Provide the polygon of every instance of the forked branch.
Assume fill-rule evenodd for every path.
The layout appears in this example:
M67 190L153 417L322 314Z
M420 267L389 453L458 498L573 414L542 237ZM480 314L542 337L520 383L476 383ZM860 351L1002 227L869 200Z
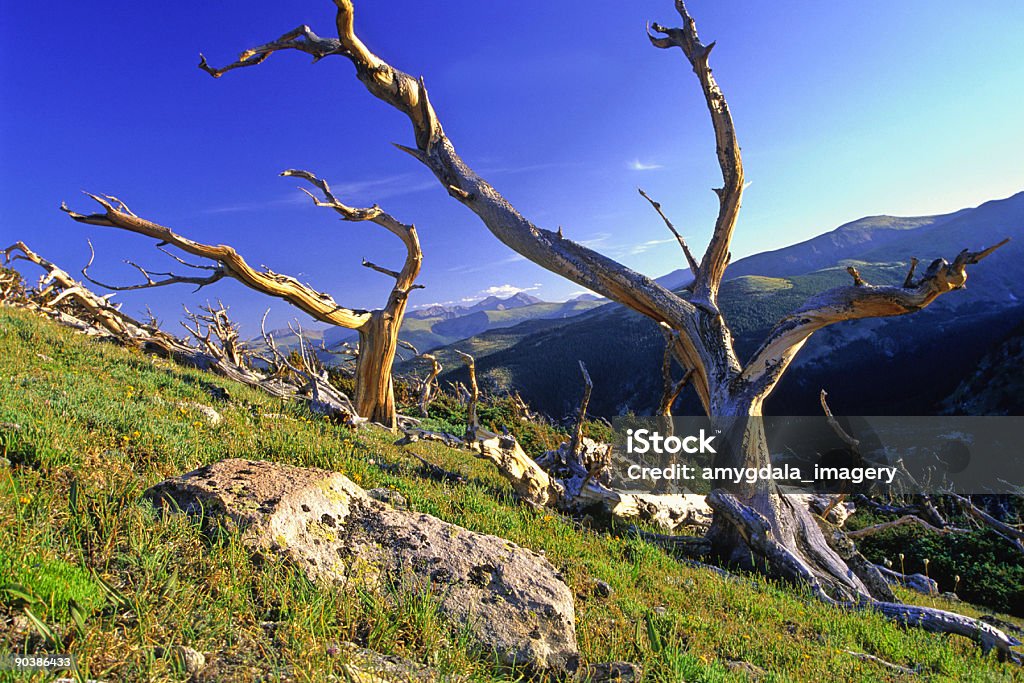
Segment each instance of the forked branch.
M744 184L744 173L739 144L728 104L712 73L708 60L715 43L703 44L698 35L695 22L682 0L676 0L675 6L683 22L682 28L668 28L656 23L650 27L662 36L648 35L654 47L665 49L677 46L683 51L698 78L710 113L715 134L717 157L723 177L723 187L715 189L720 205L714 231L697 273L692 301L717 309L718 290L729 261L731 240L740 208Z
M188 263L160 247L160 249L183 264L193 268L213 271L207 277L191 276L182 276L169 272L162 272L150 271L127 259L123 262L139 271L145 279L144 283L132 285L114 285L102 282L92 277L88 272L95 259L95 253L91 240L87 240L90 252L90 256L88 261L81 271L83 277L89 282L100 287L113 291L128 291L145 289L174 284L195 284L197 291L206 286L215 283L224 277L226 273L223 269L215 266L194 265ZM153 275L166 277L162 280L153 280Z
M997 244L979 251L962 250L951 264L942 258L933 261L920 282L912 288L889 286L874 286L863 283L828 290L811 298L796 310L779 321L745 367L740 379L745 385L742 389L757 395L767 395L808 338L818 330L838 322L865 318L898 316L916 312L928 306L941 295L964 287L967 279L967 266L976 264L1009 241L1005 239Z
M415 225L402 223L376 205L369 208L357 208L346 205L335 196L326 181L307 171L294 169L282 171L281 176L302 178L318 189L324 196L323 201L305 188L299 188L310 197L316 206L330 208L339 214L343 220L355 222L370 221L384 228L401 239L406 249L407 254L401 271L394 271L376 265L364 259L361 265L395 278L396 282L391 298L406 297L411 290L420 287L413 284L420 271L422 260L422 253Z

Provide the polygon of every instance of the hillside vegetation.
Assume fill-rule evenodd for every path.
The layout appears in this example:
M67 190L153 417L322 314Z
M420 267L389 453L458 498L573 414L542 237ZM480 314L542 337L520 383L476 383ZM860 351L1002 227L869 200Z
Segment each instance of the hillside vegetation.
M818 415L817 394L823 387L832 391L833 409L841 413L872 415L922 415L940 412L942 402L973 374L982 358L996 349L1024 319L1024 239L1024 192L943 216L907 217L875 216L857 220L797 244L739 259L728 267L720 295L720 307L733 332L738 355L744 360L756 349L774 323L818 293L851 282L845 267L853 264L867 283L896 285L904 282L910 257L919 257L917 276L923 275L934 257L953 258L962 250L1013 238L988 264L972 271L966 289L951 294L913 316L847 322L818 332L810 339L766 403L767 412L778 415ZM616 304L607 304L575 317L542 326L528 324L483 333L436 351L440 358L456 359L451 348L475 352L480 375L494 390L516 390L536 408L552 415L562 415L573 407L578 392L574 369L577 360L585 360L596 385L590 411L608 417L627 413L650 414L661 393L660 363L665 342L656 324ZM685 392L677 407L677 414L702 414L702 409L693 392ZM686 271L676 271L658 279L663 285L678 288L693 279ZM1011 393L998 402L1001 414L1020 414L1024 408ZM445 380L466 380L463 368L447 362ZM958 340L956 345L934 343L939 336ZM879 383L900 388L896 391L877 391Z
M544 552L576 594L577 630L583 656L590 662L625 660L643 665L646 681L746 681L748 670L765 669L764 681L895 681L893 671L847 653L867 653L904 666L921 668L922 680L1018 681L1019 669L984 656L967 640L902 629L871 613L848 613L824 606L799 591L755 577L736 580L687 565L616 527L593 526L519 505L490 465L432 442L395 447L393 434L371 427L352 431L242 386L130 350L91 341L25 312L0 309L0 449L5 462L0 480L0 644L17 652L73 652L79 659L80 679L186 681L183 663L168 654L181 645L206 653L202 681L280 680L322 681L342 674L345 641L410 659L471 680L511 680L519 674L496 669L487 653L471 651L457 627L442 623L428 594L381 596L314 585L298 570L271 557L251 558L232 533L205 536L183 516L159 515L139 495L162 479L232 456L338 470L366 488L389 487L401 493L416 510ZM437 480L415 455L464 477L463 484ZM900 594L903 598L949 608L940 599ZM214 408L223 419L214 426L201 407ZM595 581L608 582L612 594L595 591ZM977 615L969 606L957 604L955 610ZM0 671L0 680L14 680L12 673Z

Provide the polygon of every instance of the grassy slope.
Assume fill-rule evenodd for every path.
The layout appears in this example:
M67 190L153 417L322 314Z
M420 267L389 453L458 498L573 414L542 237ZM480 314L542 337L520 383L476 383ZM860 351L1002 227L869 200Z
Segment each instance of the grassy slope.
M157 648L183 644L207 653L216 680L251 680L257 672L322 681L328 672L340 673L338 658L326 654L330 644L347 639L484 680L500 677L483 657L470 654L458 634L440 623L426 596L391 602L352 591L324 590L278 561L253 562L230 534L206 539L186 519L158 516L138 498L144 489L166 477L227 457L245 457L336 469L367 487L388 486L399 490L417 510L545 552L577 594L577 628L582 651L587 661L628 660L642 663L649 681L743 680L725 669L725 659L745 660L769 670L768 680L887 680L887 670L843 654L844 649L867 652L904 665L922 664L932 680L1010 680L1020 672L986 657L965 640L900 629L872 614L845 614L765 581L732 582L675 561L659 549L609 530L598 531L516 504L491 467L460 452L421 442L409 447L442 466L462 472L471 483L455 487L420 477L417 463L385 433L371 428L354 432L320 421L253 391L137 353L88 340L23 313L0 309L0 422L20 423L22 430L0 436L0 451L13 465L0 471L0 568L45 600L30 608L66 642L61 646L76 654L90 677L111 680L185 680ZM10 618L22 609L10 593L0 593L0 643L14 649L44 651L38 635L11 627ZM216 406L225 421L212 428L185 401ZM90 575L103 577L125 601L115 606ZM86 612L83 631L67 616L70 597ZM590 586L598 578L615 588L611 598L595 598ZM211 384L229 389L229 401L211 399ZM74 582L45 580L75 574Z

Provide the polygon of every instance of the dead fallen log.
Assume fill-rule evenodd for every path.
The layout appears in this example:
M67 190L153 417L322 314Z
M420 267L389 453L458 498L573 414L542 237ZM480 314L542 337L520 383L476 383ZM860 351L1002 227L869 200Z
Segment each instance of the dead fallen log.
M951 493L952 498L957 501L966 514L977 520L1010 543L1018 552L1024 553L1024 531L1000 521L977 506L968 498Z
M890 585L905 587L920 593L927 595L938 595L939 591L938 582L920 573L910 574L903 574L892 570L882 565L874 565Z
M584 395L571 439L536 459L531 458L512 435L499 435L481 428L477 414L479 392L472 355L459 352L466 363L469 373L468 424L465 442L468 448L480 457L493 463L523 501L537 508L551 508L575 514L596 506L616 518L653 524L669 530L685 526L707 527L710 522L710 510L700 496L678 494L660 495L613 490L607 484L607 469L610 464L610 445L598 443L582 435L582 423L585 417L590 385L585 366L580 364L585 386Z
M679 535L652 533L631 525L629 529L631 534L648 542L666 549L671 553L690 559L707 557L711 552L711 542L702 536Z
M903 675L916 675L920 673L920 666L914 668L910 668L892 663L873 655L858 652L850 650L843 650L844 653L862 661L865 661L873 663Z

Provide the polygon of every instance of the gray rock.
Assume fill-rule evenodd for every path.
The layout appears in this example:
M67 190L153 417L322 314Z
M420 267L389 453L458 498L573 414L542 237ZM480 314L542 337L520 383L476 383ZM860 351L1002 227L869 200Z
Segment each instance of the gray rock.
M387 504L397 509L403 510L408 509L408 503L404 496L396 490L381 487L372 489L366 491L367 495L376 500Z
M596 580L594 583L594 594L602 598L609 598L614 592L613 588L607 582L600 580Z
M197 412L203 416L203 417L210 426L216 426L220 424L223 418L215 409L196 402L179 402L178 405L183 408Z
M468 679L460 676L443 676L434 669L401 657L385 655L360 647L353 643L345 642L327 649L329 655L342 658L345 664L341 665L347 678L342 680L354 681L360 683L392 682L399 683L434 683L441 681L448 683L457 683Z
M144 495L155 503L203 517L207 524L221 524L240 533L241 539L254 553L279 553L305 570L312 579L347 587L352 583L383 590L388 586L407 586L415 591L427 588L436 596L440 612L457 623L466 624L480 644L496 653L503 663L562 672L576 671L579 657L575 633L573 596L554 568L543 556L501 538L476 533L425 514L397 510L376 500L341 474L313 468L300 468L266 462L229 459L168 480L149 489Z

